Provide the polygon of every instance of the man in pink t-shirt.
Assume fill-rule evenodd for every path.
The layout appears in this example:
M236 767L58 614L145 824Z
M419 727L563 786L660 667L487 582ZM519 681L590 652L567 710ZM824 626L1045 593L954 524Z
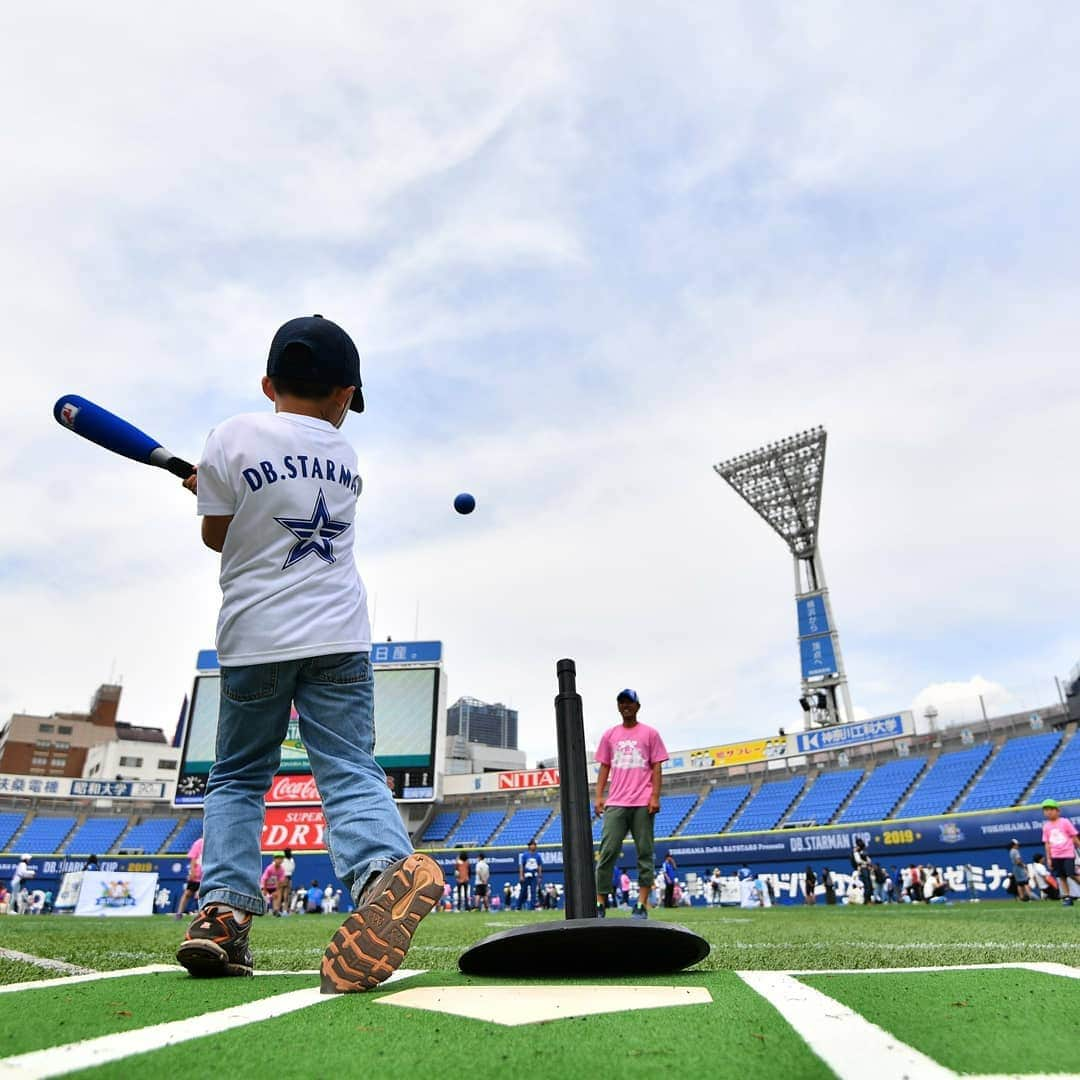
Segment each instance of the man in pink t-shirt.
M179 900L175 918L179 919L183 917L187 904L197 896L203 875L202 865L203 839L200 835L191 846L187 854L189 865L185 888Z
M1045 799L1042 804L1045 821L1042 836L1046 851L1048 865L1058 881L1063 906L1073 906L1073 882L1080 886L1080 879L1076 867L1076 853L1080 846L1077 829L1068 818L1061 817L1058 803L1052 799Z
M624 689L617 696L617 707L623 722L603 733L595 757L600 766L596 789L595 807L597 815L604 815L596 879L598 883L609 883L628 831L632 835L637 856L639 896L632 916L646 919L648 900L654 880L654 818L660 807L661 765L669 757L659 733L653 728L637 721L640 703L636 690ZM605 894L597 888L598 914L602 917L606 911ZM604 794L610 778L610 787L606 799Z

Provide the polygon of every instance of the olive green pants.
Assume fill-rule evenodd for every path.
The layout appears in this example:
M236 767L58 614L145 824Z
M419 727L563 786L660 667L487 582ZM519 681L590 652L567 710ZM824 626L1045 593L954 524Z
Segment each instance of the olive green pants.
M613 871L620 856L622 845L628 831L632 835L637 856L639 887L651 888L654 881L654 816L648 812L648 806L629 807L607 806L604 813L597 870L597 895L606 895L610 889Z

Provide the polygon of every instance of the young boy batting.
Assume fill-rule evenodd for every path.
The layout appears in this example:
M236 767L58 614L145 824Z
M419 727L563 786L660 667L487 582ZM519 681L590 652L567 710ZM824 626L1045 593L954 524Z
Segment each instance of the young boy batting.
M355 508L361 486L355 452L338 431L349 412L364 411L358 352L344 329L317 315L285 322L272 341L262 390L275 407L274 413L242 414L224 421L210 433L196 474L184 484L197 495L203 543L221 554L222 603L216 634L222 684L216 752L205 795L203 871L199 909L176 956L193 976L252 975L249 935L251 916L266 913L260 886L260 844L265 794L277 768L293 702L299 714L299 725L328 823L328 842L336 873L350 891L357 907L332 938L320 965L323 993L364 991L383 981L402 963L417 925L443 894L443 874L432 858L414 852L375 753L374 696L366 591L353 559Z

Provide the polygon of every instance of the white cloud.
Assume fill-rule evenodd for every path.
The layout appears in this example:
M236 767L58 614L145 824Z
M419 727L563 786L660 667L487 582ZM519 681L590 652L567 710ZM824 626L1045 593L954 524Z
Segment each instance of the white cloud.
M269 336L280 320L307 309L339 317L361 344L370 412L347 428L366 464L357 543L382 634L410 637L419 599L421 634L445 639L452 690L517 704L530 757L551 753L555 659L577 658L591 735L612 717L614 690L631 683L673 747L770 732L800 716L789 556L778 540L709 469L714 461L819 422L830 430L821 537L854 697L870 715L888 712L973 669L1023 700L1080 654L1071 615L1080 596L1072 547L1080 512L1071 497L1078 398L1074 189L1079 165L1071 118L1079 19L973 16L974 7L919 18L822 4L798 15L768 4L653 18L602 5L579 11L425 9L425 15L340 6L316 18L292 8L188 8L177 17L126 6L1 17L11 63L0 115L15 153L0 187L7 237L0 278L9 311L4 346L0 618L9 632L0 710L81 708L115 661L125 680L124 719L172 726L198 648L211 644L216 598L214 558L198 546L191 499L159 475L102 455L62 434L47 413L63 390L97 398L190 455L222 414L261 406L256 383ZM450 498L464 488L480 498L472 519L450 514Z

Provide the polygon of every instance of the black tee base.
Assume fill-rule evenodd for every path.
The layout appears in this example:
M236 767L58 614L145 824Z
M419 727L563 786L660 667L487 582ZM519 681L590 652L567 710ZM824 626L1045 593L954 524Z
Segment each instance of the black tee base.
M622 918L603 919L585 918L521 927L495 934L467 950L459 959L459 969L465 974L483 976L539 977L652 975L674 973L701 961L708 956L710 949L706 941L686 928L674 924Z

